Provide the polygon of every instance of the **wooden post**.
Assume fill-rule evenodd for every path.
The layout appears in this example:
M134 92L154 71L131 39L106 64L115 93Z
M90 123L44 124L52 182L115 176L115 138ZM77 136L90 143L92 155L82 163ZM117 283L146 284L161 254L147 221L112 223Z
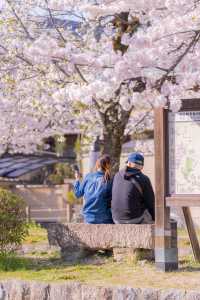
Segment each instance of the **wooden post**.
M69 223L71 222L73 213L72 210L72 205L68 203L66 205L66 222Z
M25 210L26 216L26 220L28 224L30 221L30 206L26 206Z
M200 262L200 248L199 243L196 232L194 224L192 218L191 214L190 209L189 207L183 207L182 209L184 216L187 229L189 235L190 241L192 248L195 260L198 262Z
M166 151L167 145L166 141L167 125L167 113L165 109L161 108L157 108L155 111L155 161L155 181L156 189L155 187L156 205L155 244L155 257L156 267L161 270L165 271L176 270L178 267L178 251L176 243L172 243L172 236L177 234L177 229L175 225L174 228L171 228L170 219L170 208L166 207L166 188L167 184L166 169Z

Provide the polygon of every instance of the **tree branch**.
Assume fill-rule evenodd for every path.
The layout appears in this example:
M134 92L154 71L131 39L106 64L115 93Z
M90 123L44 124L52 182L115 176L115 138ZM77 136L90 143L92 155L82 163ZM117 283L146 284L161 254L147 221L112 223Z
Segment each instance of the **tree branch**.
M134 129L138 129L137 128L149 115L152 111L152 109L146 112L145 113L137 122L137 123L134 124ZM132 130L129 130L127 133L127 135L131 134L132 132Z
M182 31L169 34L161 37L155 40L155 42L160 41L161 40L175 35L182 34L191 33L198 32L200 31L191 30L187 30L189 31Z
M17 53L16 57L23 61L28 65L32 67L33 67L33 65L29 60L22 56L18 54Z
M146 117L150 116L148 115L152 112L152 108L151 110L147 111L135 125L134 123L134 127L137 128L146 118Z
M23 22L16 12L13 6L11 5L10 0L6 0L6 1L11 9L13 13L17 20L20 24L27 36L30 40L34 40L34 39L30 34Z
M51 10L48 6L48 0L45 0L47 7L48 12L52 23L57 32L64 43L66 43L66 41L63 35L57 26L54 20Z
M68 73L55 61L53 61L53 63L59 71L65 75L66 77L70 77Z
M175 62L166 72L166 74L164 74L158 82L157 90L161 91L162 86L165 82L167 80L168 76L180 63L183 59L189 52L193 46L193 45L197 43L200 38L200 31L198 31L193 38L185 50L178 58Z
M75 66L75 70L76 70L80 77L84 82L88 84L88 82L85 78L76 64L73 66Z
M19 54L16 54L16 57L23 61L30 66L34 67L33 66L33 65L28 59L24 57ZM4 46L0 44L0 48L1 48L6 52L8 52L8 49Z

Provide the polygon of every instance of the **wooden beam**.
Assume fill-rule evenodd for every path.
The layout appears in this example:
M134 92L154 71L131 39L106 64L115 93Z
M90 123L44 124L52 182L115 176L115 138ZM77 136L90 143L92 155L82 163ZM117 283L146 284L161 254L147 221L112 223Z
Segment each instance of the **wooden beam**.
M200 195L180 195L176 196L166 197L166 205L169 207L200 207Z
M183 207L182 209L184 216L190 240L190 241L192 248L195 260L198 262L200 262L200 248L198 238L196 233L195 228L191 215L190 208L188 207Z

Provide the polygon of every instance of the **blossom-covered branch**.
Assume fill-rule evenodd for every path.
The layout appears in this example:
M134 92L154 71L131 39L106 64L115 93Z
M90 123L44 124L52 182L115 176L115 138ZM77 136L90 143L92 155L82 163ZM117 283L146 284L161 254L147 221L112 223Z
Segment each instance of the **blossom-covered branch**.
M200 59L200 2L195 0L188 1L184 0L98 0L94 3L88 0L20 0L13 4L8 0L4 0L1 12L3 20L1 27L1 55L0 70L9 70L1 73L1 93L8 102L14 97L18 99L23 99L23 112L26 116L39 114L36 106L40 108L40 119L42 123L42 113L49 120L51 129L42 126L46 134L41 135L41 129L32 132L40 132L41 139L48 134L64 132L71 123L73 117L75 125L82 129L88 129L87 135L103 135L105 143L104 151L110 151L111 155L119 158L124 134L134 129L136 111L148 112L154 107L170 103L172 109L176 110L180 109L181 98L200 97L200 79L199 75ZM55 111L50 108L53 103L59 109ZM32 122L31 126L27 125L30 131L36 125ZM150 119L149 113L143 115ZM64 111L65 121L62 113Z

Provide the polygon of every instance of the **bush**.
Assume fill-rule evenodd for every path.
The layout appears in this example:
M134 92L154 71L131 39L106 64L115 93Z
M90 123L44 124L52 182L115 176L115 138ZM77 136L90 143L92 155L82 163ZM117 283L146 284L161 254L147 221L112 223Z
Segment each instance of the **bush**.
M28 226L26 222L26 218L25 209L26 205L23 199L20 197L7 190L0 188L0 253L8 253L14 249L19 245L20 245L28 233Z

